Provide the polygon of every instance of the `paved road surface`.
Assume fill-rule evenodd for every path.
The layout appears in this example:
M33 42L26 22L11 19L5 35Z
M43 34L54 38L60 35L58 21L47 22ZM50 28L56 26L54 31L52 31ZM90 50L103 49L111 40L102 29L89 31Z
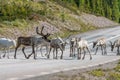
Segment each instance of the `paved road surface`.
M99 51L97 55L93 55L95 51L92 48L92 41L93 41L100 37L104 37L108 40L113 41L118 38L120 37L120 26L117 27L104 29L102 29L94 31L87 32L76 36L80 37L80 35L83 39L87 39L89 41L89 45L93 59L91 60L89 60L89 55L87 54L85 58L85 60L77 60L77 58L70 58L69 55L69 46L67 46L66 51L64 53L64 58L63 60L57 59L59 60L52 59L52 53L50 59L46 59L46 57L41 57L41 56L39 53L37 60L35 60L31 57L29 60L25 59L22 52L20 50L17 54L17 59L13 59L13 56L14 52L11 52L10 55L10 59L4 58L5 59L0 59L0 80L19 80L32 77L48 74L49 74L61 71L68 71L68 70L84 68L97 65L99 64L103 64L109 62L120 59L120 56L116 56L116 51L112 52L110 51L109 42L107 43L108 48L107 49L108 54L107 56L103 56L101 55L101 51ZM32 50L30 49L25 51L28 53ZM1 54L3 53L1 52L0 52Z

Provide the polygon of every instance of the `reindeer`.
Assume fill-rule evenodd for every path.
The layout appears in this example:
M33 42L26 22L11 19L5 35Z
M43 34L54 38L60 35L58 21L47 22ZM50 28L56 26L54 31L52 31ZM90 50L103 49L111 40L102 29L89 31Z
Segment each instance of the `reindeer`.
M98 39L96 40L98 41L93 42L93 49L96 45L96 49L95 56L97 52L99 47L101 47L102 55L107 55L106 45L106 41L105 38L100 38Z
M77 43L75 42L77 42L77 38L74 37L70 39L70 57L75 57L75 48L77 47Z
M5 57L7 52L8 52L7 58L9 59L9 55L10 49L11 48L16 46L16 41L11 39L5 38L0 38L0 48L5 50L5 54L2 56ZM1 59L1 55L0 57Z
M90 56L90 59L91 61L92 57L89 50L88 46L88 42L86 40L79 38L77 41L77 47L78 55L78 59L81 59L81 55L82 51L84 51L84 55L82 59L84 59L86 54L86 51L84 50L87 50Z
M38 27L36 27L36 33L42 36L43 37L36 38L38 37L33 36L25 37L18 37L17 41L17 45L15 49L14 59L15 58L16 60L16 55L17 49L21 46L19 45L23 45L22 50L23 53L26 59L30 59L29 58L32 54L34 55L34 59L36 59L35 50L35 46L39 45L41 42L41 40L44 40L49 42L50 40L48 38L50 35L48 32L45 36L42 32L44 28L44 26L42 26L41 33L38 32ZM28 55L28 57L27 56L24 51L24 50L26 46L32 46L32 53Z
M58 49L60 49L62 53L60 59L64 58L63 57L63 52L65 49L66 44L65 40L64 42L62 38L58 37L56 38L51 40L50 45L50 50L48 55L47 56L48 59L50 55L50 53L53 47L53 60L55 57L57 60ZM55 52L56 49L56 58L55 56L54 52Z
M118 39L114 41L114 42L113 44L110 40L111 47L111 51L113 51L115 47L116 49L117 47L117 55L120 55L119 49L120 47L120 39Z
M40 48L41 55L43 58L42 48L45 47L46 49L46 54L44 55L47 55L49 51L50 43L51 42L45 41L44 38L41 42L41 44L39 44L36 48L36 57L37 55L38 48Z

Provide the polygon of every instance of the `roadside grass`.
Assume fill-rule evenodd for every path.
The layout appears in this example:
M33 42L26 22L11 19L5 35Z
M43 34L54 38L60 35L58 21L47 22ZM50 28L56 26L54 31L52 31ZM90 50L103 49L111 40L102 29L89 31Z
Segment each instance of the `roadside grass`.
M107 75L109 75L107 79L108 80L120 80L120 73L116 72L109 72L109 74Z
M120 60L117 65L114 69L116 72L120 72Z
M105 72L101 69L95 69L97 70L90 71L89 74L94 76L99 77L105 76Z

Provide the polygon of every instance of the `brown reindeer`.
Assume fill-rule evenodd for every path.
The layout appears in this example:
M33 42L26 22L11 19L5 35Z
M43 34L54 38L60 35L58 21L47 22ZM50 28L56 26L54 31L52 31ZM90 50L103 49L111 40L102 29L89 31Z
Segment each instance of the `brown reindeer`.
M34 59L36 59L35 50L35 46L39 45L42 41L41 39L45 39L44 40L49 42L50 40L48 38L50 35L48 32L45 36L42 32L44 28L44 26L42 26L41 33L38 32L38 26L36 29L36 33L42 36L43 37L38 37L38 38L34 36L26 37L18 37L17 41L17 45L15 49L14 59L15 58L16 60L16 55L17 49L21 46L19 45L23 45L22 50L23 53L26 59L30 59L29 58L32 54L34 55ZM26 55L24 51L25 47L26 46L32 46L32 52L29 56L28 54L28 57Z

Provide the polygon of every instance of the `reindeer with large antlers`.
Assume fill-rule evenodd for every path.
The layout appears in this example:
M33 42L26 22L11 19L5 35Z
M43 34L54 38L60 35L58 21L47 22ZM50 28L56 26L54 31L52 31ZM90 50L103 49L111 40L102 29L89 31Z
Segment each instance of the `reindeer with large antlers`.
M38 27L36 28L36 32L37 34L43 36L44 39L45 39L45 41L47 41L48 43L42 43L46 45L49 46L49 49L47 48L47 52L49 52L49 53L47 53L47 58L49 58L50 55L51 49L53 49L53 53L54 55L53 55L53 58L56 58L57 59L58 49L60 49L62 53L60 58L62 59L63 58L63 52L65 48L65 46L67 42L66 41L70 37L70 35L64 40L62 38L57 36L58 37L50 40L48 38L51 34L48 33L45 35L42 33L43 28L42 28L41 33L38 32ZM56 51L56 57L54 53ZM48 51L48 50L50 50Z
M41 33L39 33L38 28L37 26L36 28L36 32L37 34L42 36L42 40L40 39L38 40L37 45L37 46L47 42L49 44L50 41L52 41L47 38L51 35L50 33L44 34L43 33L44 26L42 26ZM33 54L32 52L29 56L28 54L28 58Z
M43 39L44 40L48 42L50 41L48 38L50 35L48 32L45 36L42 32L44 28L44 25L41 30L41 33L38 32L38 26L36 29L36 33L42 36L43 37L37 37L33 36L27 37L18 37L17 41L17 45L15 49L14 59L15 58L16 60L16 55L17 49L21 46L19 45L24 45L22 49L22 51L26 59L27 57L27 59L33 54L34 55L34 59L36 59L35 50L35 46L36 46L42 43ZM28 58L24 51L25 47L26 46L32 46L32 52L29 56L28 54Z

